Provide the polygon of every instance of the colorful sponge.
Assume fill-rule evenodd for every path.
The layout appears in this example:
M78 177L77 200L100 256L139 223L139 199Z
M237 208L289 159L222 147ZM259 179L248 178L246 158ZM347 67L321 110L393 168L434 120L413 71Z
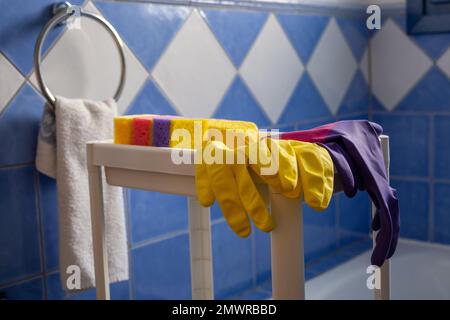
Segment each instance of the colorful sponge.
M144 116L140 117L133 118L132 129L132 145L141 145L146 146L151 145L152 141L153 123L151 116Z
M114 118L114 143L119 144L127 144L144 146L167 147L190 148L192 149L196 147L196 142L201 144L208 136L208 130L214 129L221 133L222 139L226 139L226 134L227 130L239 130L244 133L249 130L258 130L256 125L250 122L215 119L191 119L174 116L150 115L140 115L122 116ZM194 141L194 139L201 139L201 141ZM187 132L190 136L186 136Z
M114 120L114 143L117 144L132 144L133 117L134 116L123 116L119 117L115 117Z

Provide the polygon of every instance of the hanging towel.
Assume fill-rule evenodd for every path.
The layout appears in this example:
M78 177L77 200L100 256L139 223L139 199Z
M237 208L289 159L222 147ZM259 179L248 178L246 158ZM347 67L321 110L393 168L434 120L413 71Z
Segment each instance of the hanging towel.
M377 210L372 222L372 229L378 231L371 259L373 265L380 266L394 254L399 236L400 215L396 190L389 186L382 151L378 138L382 131L382 127L375 123L364 120L344 120L308 130L281 133L281 139L296 140L319 143L329 151L346 195L352 198L358 190L367 190Z
M80 291L95 286L95 281L89 195L89 190L86 160L86 142L92 140L112 139L113 135L113 121L117 108L114 99L100 102L57 97L54 113L47 104L43 113L37 147L36 166L39 171L48 176L56 179L58 200L59 222L59 261L61 281L63 287L68 293L67 280L72 273L66 273L68 267L74 265L80 267ZM104 182L104 202L107 250L109 259L109 275L111 283L128 279L128 254L122 188L110 186Z

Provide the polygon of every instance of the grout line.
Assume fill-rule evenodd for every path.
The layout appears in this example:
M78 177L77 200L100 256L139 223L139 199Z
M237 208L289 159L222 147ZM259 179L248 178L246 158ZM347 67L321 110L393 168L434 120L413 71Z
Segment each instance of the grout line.
M35 163L33 162L27 162L27 163L9 164L0 166L0 170L9 169L14 169L30 167L30 166L33 167L35 166Z
M46 300L48 296L47 289L47 285L45 280L46 276L46 257L44 237L44 233L43 226L44 228L43 220L44 222L43 216L43 212L41 204L40 183L39 174L37 170L34 170L34 174L35 196L35 202L38 227L39 248L40 256L41 274L42 272L44 280L43 287L44 292L44 297Z
M41 273L35 273L37 274L28 275L18 279L8 282L6 282L0 285L0 290L2 290L11 287L26 283L27 282L40 279L41 278L43 278L43 274Z
M450 116L450 111L430 111L422 110L424 111L418 110L419 111L409 110L396 110L394 109L393 111L383 110L373 110L373 114L378 115L386 115L401 116L399 115L406 116ZM429 106L424 106L427 107L431 107Z
M407 182L427 182L425 183L431 182L429 176L419 177L421 176L395 176L391 175L390 178L390 180L395 180ZM450 179L449 182L450 184Z
M368 83L369 91L368 112L368 118L369 120L373 120L373 104L374 100L373 85L373 78L372 61L373 57L372 56L372 39L370 29L368 32L368 38L367 52L368 74Z
M131 250L138 249L144 247L148 245L156 244L166 240L169 240L180 236L187 235L189 234L189 230L186 228L187 229L182 229L175 231L170 232L165 234L154 237L141 241L138 242L134 244L131 244Z
M429 177L431 177L431 181L429 185L428 206L428 237L429 241L434 241L434 232L435 234L434 225L434 167L435 151L434 147L435 135L435 125L434 121L435 117L430 115L429 120L429 126L428 149L429 158L428 156Z

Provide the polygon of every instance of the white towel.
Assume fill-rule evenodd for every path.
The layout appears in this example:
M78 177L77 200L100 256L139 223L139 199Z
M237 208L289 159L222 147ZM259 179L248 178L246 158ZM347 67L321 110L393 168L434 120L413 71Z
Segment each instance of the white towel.
M64 289L69 292L71 288L67 288L67 279L74 271L67 273L68 267L74 265L80 267L80 291L95 286L95 281L88 181L86 161L86 142L92 140L112 139L113 133L113 118L116 113L117 107L113 99L101 102L57 97L54 113L47 104L42 119L37 148L36 165L37 169L44 174L56 179L57 187L59 219L59 257L61 282ZM128 279L128 254L122 188L110 186L104 183L104 201L107 249L109 261L109 274L111 283ZM71 276L70 283L76 283Z

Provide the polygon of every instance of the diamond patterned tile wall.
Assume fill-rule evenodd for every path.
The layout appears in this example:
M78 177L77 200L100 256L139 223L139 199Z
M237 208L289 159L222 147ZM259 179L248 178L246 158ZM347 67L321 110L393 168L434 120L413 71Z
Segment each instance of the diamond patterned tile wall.
M432 66L432 61L400 28L392 19L388 19L377 34L372 38L372 80L373 92L376 96L383 104L386 109L391 110L396 106L405 95L420 79Z
M327 104L332 114L336 113L355 73L357 68L357 63L335 19L331 19L322 36L307 66L307 68L311 76Z
M210 117L225 93L235 75L236 70L198 11L194 10L172 41L153 70L152 75L183 116L198 117Z
M0 83L0 114L18 89L22 84L24 80L23 76L15 68L5 57L5 56L0 53L0 76L1 74Z
M127 82L119 103L120 113L149 113L172 114L196 117L220 117L253 121L262 127L300 128L352 116L367 117L368 98L360 92L367 92L368 58L357 22L359 15L350 10L351 21L337 20L332 11L319 15L308 12L285 14L263 5L256 10L213 6L203 7L135 2L131 1L73 0L76 4L84 3L86 10L98 12L111 22L124 40L127 63ZM61 299L65 297L58 279L58 230L55 180L37 174L33 169L37 131L44 100L38 89L32 63L32 51L38 33L50 17L51 0L23 0L19 2L0 0L2 7L0 15L0 117L0 171L12 176L15 171L30 171L26 178L17 175L17 185L36 189L34 193L17 197L20 201L8 198L7 184L0 193L0 203L7 203L14 219L5 221L3 235L17 246L38 237L42 249L33 246L33 264L26 264L24 259L8 260L20 274L0 279L0 290L12 298L31 295ZM131 210L128 219L132 233L130 247L132 280L112 286L120 289L119 297L141 298L170 297L190 298L188 251L186 228L185 210L182 197L175 205L168 203L172 214L162 223L146 227L148 218L167 214L167 205L148 206L160 198L155 194L141 192L137 198L131 190L127 206ZM108 35L92 21L83 18L81 30L66 31L60 27L50 35L43 64L45 78L54 92L65 96L101 99L111 96L117 85L118 74L116 49ZM269 241L253 245L261 236L252 236L236 251L226 244L242 243L229 229L215 205L213 236L216 251L225 247L232 259L215 259L217 296L224 297L266 280L270 276ZM335 230L340 226L330 215L316 216L317 222ZM8 226L21 217L24 212L13 212L25 204L30 216L22 220L24 227L19 229ZM308 243L306 250L308 259L325 252L323 247ZM92 290L70 298L90 299L95 296ZM12 267L7 265L1 271L2 275L14 274ZM338 240L331 232L327 239L335 248ZM147 272L153 264L154 274ZM182 253L165 249L173 247ZM20 11L22 19L15 19Z
M71 98L82 97L95 100L104 99L114 96L119 83L120 72L119 55L117 48L108 31L92 19L82 18L81 23L81 30L72 30L64 33L42 62L42 73L53 94ZM126 58L126 80L124 89L118 102L119 112L123 113L142 86L149 75L145 69L126 45L124 49ZM89 11L99 14L99 10L89 1L84 8ZM35 72L32 73L31 82L38 88Z
M270 16L260 33L253 46L250 50L239 71L244 80L273 123L276 123L281 113L292 93L304 69L303 65L274 15Z

